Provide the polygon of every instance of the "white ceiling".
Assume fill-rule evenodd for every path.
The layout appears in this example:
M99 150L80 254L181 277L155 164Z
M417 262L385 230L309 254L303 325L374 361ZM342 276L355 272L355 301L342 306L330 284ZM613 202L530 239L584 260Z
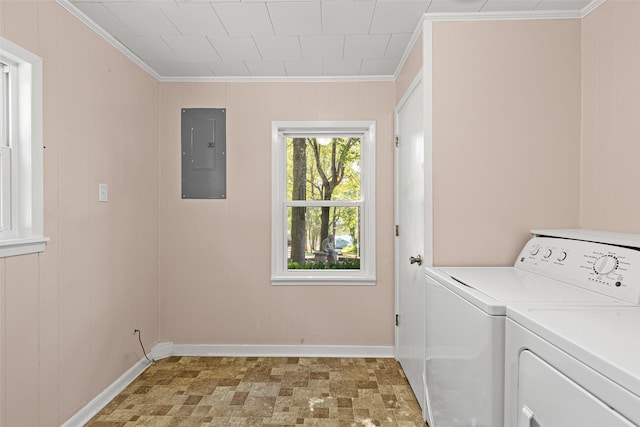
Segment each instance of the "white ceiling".
M174 79L299 78L350 78L393 77L423 14L484 13L504 12L533 13L561 11L581 12L602 0L266 0L198 0L176 1L142 0L57 0L99 31L112 37L129 50L129 54L159 79Z

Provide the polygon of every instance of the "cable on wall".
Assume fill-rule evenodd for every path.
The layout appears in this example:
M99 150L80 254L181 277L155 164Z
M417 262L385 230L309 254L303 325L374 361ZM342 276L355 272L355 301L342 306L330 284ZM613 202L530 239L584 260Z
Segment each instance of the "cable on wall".
M137 334L138 338L139 341L145 358L151 363L155 362L155 359L151 359L148 357L141 338L141 332L139 329L135 329L133 334Z

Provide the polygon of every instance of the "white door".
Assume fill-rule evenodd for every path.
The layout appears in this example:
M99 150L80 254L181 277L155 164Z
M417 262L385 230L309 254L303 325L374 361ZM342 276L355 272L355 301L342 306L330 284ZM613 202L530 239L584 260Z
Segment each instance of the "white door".
M396 240L396 301L397 317L396 338L396 355L422 408L425 419L429 419L426 401L425 372L425 297L424 270L420 262L414 262L424 256L425 237L424 232L424 131L423 86L419 82L396 110L396 122L399 145L396 149L396 222L398 229Z

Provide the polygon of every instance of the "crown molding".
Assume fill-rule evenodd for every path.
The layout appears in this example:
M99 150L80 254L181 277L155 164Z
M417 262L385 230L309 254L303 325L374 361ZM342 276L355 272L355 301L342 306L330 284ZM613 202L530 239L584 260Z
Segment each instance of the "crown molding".
M524 11L502 12L481 12L459 13L425 13L423 16L423 21L485 21L508 20L540 20L563 19L579 19L583 18L600 6L606 2L606 0L592 0L586 7L579 11ZM418 29L422 28L419 22Z
M581 11L515 11L513 12L483 12L461 13L428 13L424 15L424 21L443 22L470 21L492 21L515 20L544 20L567 19L579 19L583 16Z
M224 77L208 76L199 77L187 76L158 77L158 81L165 83L203 83L210 82L231 83L235 82L254 83L289 83L312 82L316 83L329 82L374 82L395 81L394 75L385 75L377 76L372 76L269 76L265 77L251 76L228 76Z

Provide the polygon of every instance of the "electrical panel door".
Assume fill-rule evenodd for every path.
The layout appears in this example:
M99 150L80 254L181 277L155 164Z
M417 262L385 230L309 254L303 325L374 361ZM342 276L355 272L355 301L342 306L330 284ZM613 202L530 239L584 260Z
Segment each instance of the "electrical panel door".
M182 113L181 139L182 157L182 199L226 199L226 109L206 108L193 108L189 109L183 108Z

